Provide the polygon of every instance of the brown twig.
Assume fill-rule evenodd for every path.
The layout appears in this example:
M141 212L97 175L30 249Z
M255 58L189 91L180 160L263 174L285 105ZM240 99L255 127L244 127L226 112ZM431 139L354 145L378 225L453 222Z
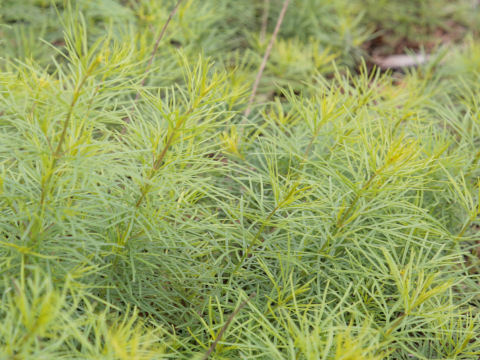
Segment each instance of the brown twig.
M256 296L256 295L257 294L253 293L237 307L234 311L230 316L227 321L223 326L215 339L212 343L207 351L202 358L202 360L207 360L212 353L215 349L218 343L219 342L226 331L228 327L233 320L234 318L240 311L250 300Z
M262 44L265 40L267 28L268 22L268 18L269 10L270 0L264 0L263 12L262 17L262 23L260 35L260 40Z
M160 43L165 33L167 28L173 17L177 11L182 0L178 0L175 6L170 13L167 20L164 25L156 41L150 57L145 70L143 79L140 84L140 88L144 86L147 78L148 77L148 73L151 67L156 53L158 49ZM137 91L136 96L134 100L134 104L132 106L132 111L138 101L140 97L140 93L141 92ZM128 122L130 121L130 116L123 119Z
M259 69L252 89L252 93L249 99L247 107L244 113L245 117L249 115L255 98L259 83L261 78L267 62L271 51L279 30L283 21L285 14L289 4L290 0L285 0L280 13L273 33L264 55L262 62Z

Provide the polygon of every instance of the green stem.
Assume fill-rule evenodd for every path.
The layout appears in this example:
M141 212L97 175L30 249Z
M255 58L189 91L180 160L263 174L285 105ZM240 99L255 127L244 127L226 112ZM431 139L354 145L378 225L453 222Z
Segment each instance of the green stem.
M68 110L67 115L63 123L62 130L59 141L53 155L50 166L47 169L47 174L41 185L41 190L39 206L39 211L32 221L39 223L43 216L45 209L46 198L49 191L52 179L58 162L61 156L61 151L66 139L66 135L73 113L76 104L80 96L83 87L95 68L98 64L98 61L94 61L89 67L81 80L76 86ZM32 225L29 234L30 236L32 230L35 226Z
M239 261L233 270L230 279L231 280L233 279L233 275L238 271L245 261L260 238L267 224L270 220L276 213L295 192L297 189L301 181L301 178L299 178L290 189L288 193L284 197L278 204L269 214L263 222L257 232ZM302 158L302 160L299 166L299 170L303 169L305 165L312 148L313 144L315 140L318 136L321 126L318 126L316 130L308 144Z
M193 111L197 102L195 105L191 106L188 110L177 122L173 129L167 137L165 145L159 155L155 159L153 163L152 168L147 176L147 183L141 187L141 193L138 199L135 204L135 212L131 219L127 228L123 234L120 239L119 245L123 247L126 243L126 239L131 229L136 218L136 213L144 201L151 187L150 181L160 168L163 162L168 151L171 147L173 141L178 132L181 127L185 122L187 118Z
M391 334L401 323L402 321L407 315L405 312L398 317L397 318L387 330L385 333L385 336L387 336Z
M363 192L368 189L373 181L380 173L383 169L383 166L378 170L365 182L357 193L354 199L351 203L350 205L337 222L336 225L336 229L338 230L342 228L344 224L345 220L347 220L351 213L354 209L357 203L360 199L362 195Z

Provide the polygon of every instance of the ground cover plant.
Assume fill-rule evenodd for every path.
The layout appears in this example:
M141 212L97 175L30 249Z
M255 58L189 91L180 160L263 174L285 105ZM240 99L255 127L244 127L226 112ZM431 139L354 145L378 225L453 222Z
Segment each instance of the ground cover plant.
M475 40L478 21L477 1L424 1L390 1L376 6L373 1L315 0L291 1L280 24L283 1L165 0L0 1L0 9L0 273L0 359L478 359L480 355L480 238L479 234L480 154L480 44ZM432 51L429 63L396 72L375 69L372 57L423 50ZM272 46L262 77L257 73L270 42Z

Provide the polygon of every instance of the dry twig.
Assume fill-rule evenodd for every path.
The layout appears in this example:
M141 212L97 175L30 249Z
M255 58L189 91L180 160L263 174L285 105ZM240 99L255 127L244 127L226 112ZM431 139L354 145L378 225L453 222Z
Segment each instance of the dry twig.
M264 0L263 12L262 17L262 25L260 35L260 41L263 43L265 39L266 35L267 28L268 24L268 18L269 10L270 0Z
M285 0L280 13L273 33L264 55L262 62L259 69L252 89L252 93L249 99L247 107L244 113L245 117L249 115L255 98L259 83L272 49L274 43L284 18L287 9L289 4L290 0Z
M173 17L177 11L182 1L183 0L178 0L175 6L170 13L168 18L163 27L156 41L150 57L145 70L143 79L140 84L140 88L144 86L150 69L152 65L155 55L158 49L160 43L165 33L167 28ZM132 113L140 97L140 93L138 90L132 106ZM130 116L123 119L128 122L130 121Z

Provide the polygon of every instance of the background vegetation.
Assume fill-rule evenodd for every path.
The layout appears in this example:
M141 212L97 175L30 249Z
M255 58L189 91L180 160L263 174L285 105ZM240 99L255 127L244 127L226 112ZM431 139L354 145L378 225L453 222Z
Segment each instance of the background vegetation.
M181 2L152 58L154 46L177 1L169 0L22 0L0 0L0 322L0 359L473 359L480 358L479 164L480 154L480 44L476 41L479 22L478 1L448 1L292 0L262 76L251 114L244 115L254 80L280 12L282 1L185 0ZM417 68L383 71L375 69L375 58L420 51L432 54L429 62Z

